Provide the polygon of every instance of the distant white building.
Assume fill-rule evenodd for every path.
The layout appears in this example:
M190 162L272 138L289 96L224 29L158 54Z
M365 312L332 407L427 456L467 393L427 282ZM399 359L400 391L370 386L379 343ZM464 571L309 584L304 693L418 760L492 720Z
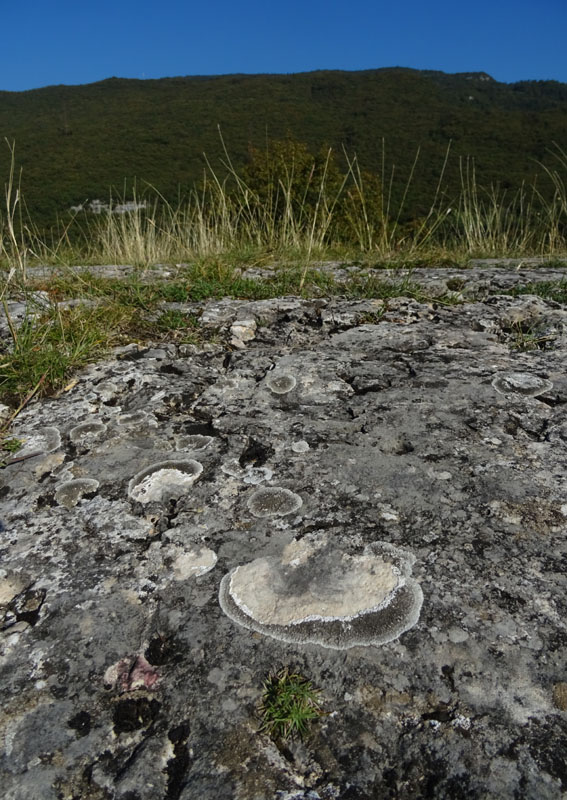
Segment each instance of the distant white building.
M84 211L98 215L109 212L117 214L123 214L147 209L148 201L128 201L124 203L117 204L113 207L109 204L98 199L94 199L75 206L70 206L70 211L76 214Z
M125 203L116 205L113 210L113 213L122 214L140 210L146 209L147 205L147 201L145 200L143 201L129 201Z

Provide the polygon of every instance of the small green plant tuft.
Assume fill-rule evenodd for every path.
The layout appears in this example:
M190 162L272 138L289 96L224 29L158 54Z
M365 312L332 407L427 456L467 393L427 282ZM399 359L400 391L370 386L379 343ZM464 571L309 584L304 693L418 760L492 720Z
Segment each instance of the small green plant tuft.
M2 440L1 445L2 450L10 453L14 453L21 449L23 445L22 441L16 438L11 438Z
M161 313L155 321L154 326L157 334L162 335L169 334L169 338L173 341L178 341L182 343L197 343L199 339L199 325L197 317L177 310L168 310Z
M556 338L556 334L541 330L533 326L524 327L521 323L517 323L512 328L510 334L510 348L517 351L526 352L537 350L547 350L552 349Z
M277 672L270 674L263 684L264 690L260 707L260 712L262 716L260 731L265 731L273 738L286 740L294 736L302 737L307 733L308 723L326 714L320 706L320 690L314 688L309 680L285 667Z
M383 307L373 312L368 312L361 314L358 320L358 324L363 325L373 325L377 324L382 320L387 308L386 304Z
M48 308L42 316L27 318L18 330L16 340L11 350L3 355L4 360L0 367L0 399L11 404L26 403L29 392L44 394L51 394L62 388L76 370L102 357L113 343L117 331L126 324L125 318L129 317L129 310L118 307L90 308L84 304L71 309Z

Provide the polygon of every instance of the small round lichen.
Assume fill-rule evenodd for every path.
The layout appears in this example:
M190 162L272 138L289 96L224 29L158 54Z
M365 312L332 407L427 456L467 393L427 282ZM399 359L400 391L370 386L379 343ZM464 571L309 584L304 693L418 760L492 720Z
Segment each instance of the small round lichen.
M309 451L310 447L309 443L304 440L293 442L291 446L292 451L298 454L302 454Z
M91 421L93 422L88 422L82 423L72 428L69 432L69 438L75 445L85 440L97 438L106 432L107 426L101 422Z
M154 417L144 410L136 410L136 411L120 414L116 419L119 425L128 427L140 425L155 427L157 426L157 422Z
M293 390L298 382L292 374L275 371L269 373L266 379L266 384L271 391L276 394L285 394Z
M173 574L176 581L184 580L190 577L199 577L213 569L217 561L217 556L215 552L208 548L204 547L197 547L177 556L172 565Z
M177 449L181 450L198 451L204 451L213 441L213 436L195 434L191 435L180 435L175 438Z
M97 491L99 484L98 480L86 478L81 478L68 481L59 485L56 490L55 494L55 498L59 505L69 508L74 507L84 495L93 494Z
M296 511L301 507L303 502L301 497L288 489L280 487L264 487L255 492L248 500L248 507L252 514L259 518L278 516L285 516Z
M187 492L200 475L203 469L200 463L191 459L186 460L171 460L154 464L137 474L130 482L128 489L128 494L132 500L145 504L152 502L162 502L174 499L178 499Z

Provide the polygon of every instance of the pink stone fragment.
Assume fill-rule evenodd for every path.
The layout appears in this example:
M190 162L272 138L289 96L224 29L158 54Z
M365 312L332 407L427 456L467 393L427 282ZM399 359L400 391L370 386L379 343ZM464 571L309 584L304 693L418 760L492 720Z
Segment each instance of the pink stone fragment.
M110 688L118 688L122 692L132 691L143 688L150 689L156 684L159 678L159 672L147 661L143 655L131 656L127 656L121 659L106 670L103 679L105 687Z

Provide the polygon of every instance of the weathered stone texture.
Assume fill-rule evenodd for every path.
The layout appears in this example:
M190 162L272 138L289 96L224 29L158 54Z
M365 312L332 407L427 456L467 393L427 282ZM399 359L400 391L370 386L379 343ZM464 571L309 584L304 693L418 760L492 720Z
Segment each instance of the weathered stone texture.
M285 298L280 301L208 303L202 324L221 326L220 344L121 348L113 358L83 371L76 386L58 398L33 403L18 416L12 433L41 454L0 470L3 530L0 534L1 793L4 800L266 800L330 800L360 798L563 798L567 790L567 718L565 692L567 653L567 394L565 309L540 299L497 296L449 307L406 300L349 302ZM341 568L385 542L415 558L411 575L424 593L420 616L411 629L383 645L342 648L277 639L232 621L218 604L222 577L260 558L273 565L305 538L346 557L312 558L313 587L305 567L297 593L349 589ZM315 724L307 741L279 747L258 730L257 706L266 672L284 665L297 669L321 688L328 715ZM549 330L544 350L513 350L511 319ZM258 513L257 492L286 489L274 514ZM395 583L382 578L382 602ZM288 577L279 586L296 592ZM318 569L328 569L324 586Z

